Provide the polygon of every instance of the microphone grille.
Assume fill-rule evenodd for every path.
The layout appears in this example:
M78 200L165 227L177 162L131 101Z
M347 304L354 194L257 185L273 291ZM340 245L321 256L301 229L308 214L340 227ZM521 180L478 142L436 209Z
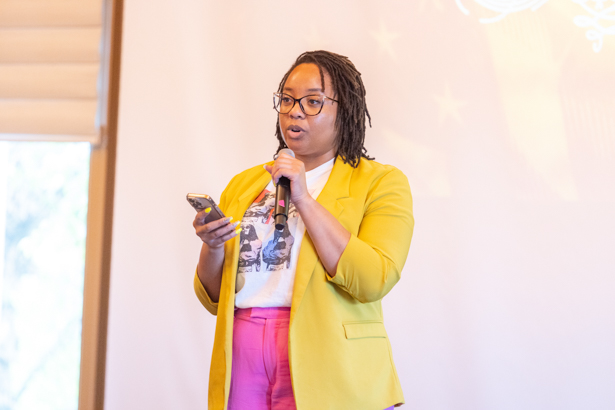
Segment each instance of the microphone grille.
M284 153L293 157L294 158L295 158L295 154L294 153L291 149L287 148L282 148L277 154L275 158L277 158L280 154Z

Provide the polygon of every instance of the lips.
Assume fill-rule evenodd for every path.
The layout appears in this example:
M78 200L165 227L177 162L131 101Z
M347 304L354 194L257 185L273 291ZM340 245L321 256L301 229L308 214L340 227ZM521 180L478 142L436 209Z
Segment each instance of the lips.
M305 131L304 129L297 125L291 125L287 127L287 130L295 132L300 132Z
M287 136L292 138L293 137L298 137L302 134L300 133L304 133L305 131L304 129L297 125L291 125L287 127Z

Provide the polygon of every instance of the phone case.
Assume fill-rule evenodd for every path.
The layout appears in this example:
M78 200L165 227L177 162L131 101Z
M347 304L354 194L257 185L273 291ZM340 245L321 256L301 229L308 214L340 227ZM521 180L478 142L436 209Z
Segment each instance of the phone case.
M199 212L209 207L212 208L210 212L205 220L205 223L211 222L218 219L224 218L225 216L210 196L205 194L199 194L189 193L186 197L188 201L197 212Z

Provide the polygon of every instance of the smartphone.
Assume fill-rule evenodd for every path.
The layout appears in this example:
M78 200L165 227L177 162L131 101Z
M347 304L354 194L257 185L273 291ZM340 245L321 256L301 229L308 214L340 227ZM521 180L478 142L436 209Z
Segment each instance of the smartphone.
M189 193L186 197L188 201L197 212L199 212L211 206L211 210L208 215L205 219L205 223L208 223L226 217L210 196L205 194L201 194Z

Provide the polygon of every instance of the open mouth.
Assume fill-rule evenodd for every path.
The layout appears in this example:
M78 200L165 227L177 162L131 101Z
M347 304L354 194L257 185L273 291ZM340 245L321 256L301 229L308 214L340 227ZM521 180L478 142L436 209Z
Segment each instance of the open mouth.
M302 132L306 132L305 131L304 129L297 125L290 125L287 129L288 133L291 137L295 137L299 136Z

